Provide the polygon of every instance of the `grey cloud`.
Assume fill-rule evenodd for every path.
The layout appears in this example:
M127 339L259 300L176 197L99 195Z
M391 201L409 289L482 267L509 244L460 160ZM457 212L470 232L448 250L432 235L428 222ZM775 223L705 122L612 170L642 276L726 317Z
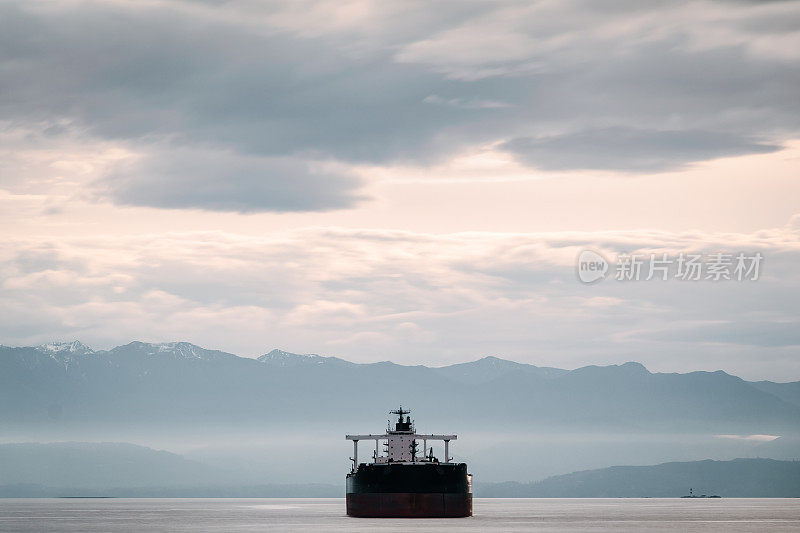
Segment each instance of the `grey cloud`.
M446 83L418 67L391 63L388 53L378 49L364 57L351 57L323 39L296 38L273 29L169 8L122 9L111 6L86 6L66 12L39 11L36 16L8 6L3 18L11 31L4 33L4 46L21 61L8 61L3 83L5 98L0 103L5 114L26 119L38 114L45 118L66 115L91 133L106 137L134 140L168 135L173 142L201 142L235 146L242 152L280 156L307 152L354 161L380 161L424 156L435 151L432 139L444 124L458 123L460 114L456 110L434 109L423 104L424 98Z
M68 270L83 275L87 274L88 270L87 262L85 258L69 258L62 255L54 244L50 243L46 243L40 246L34 246L19 250L14 261L16 272L27 274L38 272L51 271L59 271Z
M724 133L701 131L664 131L621 128L617 127L585 130L573 133L539 138L516 138L502 144L502 148L515 154L520 160L529 165L550 170L579 169L594 169L623 170L633 172L662 171L679 168L687 163L719 157L753 153L765 153L780 150L778 145L755 142L744 137Z
M66 12L41 10L28 12L16 6L2 5L0 44L6 59L0 66L0 113L22 124L61 119L89 137L124 141L143 154L144 164L120 170L97 183L96 194L122 204L232 211L308 211L350 207L361 198L361 181L346 173L315 170L330 159L351 162L434 157L437 151L434 137L441 124L459 122L456 109L431 109L422 102L440 83L433 74L410 75L414 67L383 62L378 58L350 59L318 41L298 39L264 28L240 27L229 22L211 20L170 9L115 10L113 6L82 6Z
M270 26L267 6L250 4L164 2L144 5L134 3L4 4L0 6L0 115L28 130L45 121L87 139L120 141L147 160L140 169L101 180L98 192L117 202L140 205L241 211L330 209L350 206L359 199L360 182L342 173L309 173L324 160L343 164L407 162L426 165L477 145L515 139L506 145L525 163L546 168L592 168L643 172L671 168L716 157L770 151L798 132L797 88L800 78L796 63L749 53L741 42L694 48L681 24L664 25L670 30L654 35L647 26L615 38L607 37L622 27L635 27L641 16L666 5L636 2L636 11L600 9L581 2L555 3L553 17L507 16L504 22L483 28L481 22L508 10L529 9L516 4L490 2L446 13L450 6L395 10L387 4L376 4L372 22L395 17L390 30L365 32L357 24L318 31L303 25ZM473 64L448 43L438 49L434 66L424 45L463 25L502 35L510 24L524 38L512 57ZM782 15L743 4L711 5L710 9L745 11L726 29L769 37L769 23L782 20ZM204 152L204 168L183 174L172 151ZM451 69L475 70L470 77L447 76ZM682 4L666 14L678 17L689 11ZM759 21L756 29L748 29L746 20ZM603 138L602 132L618 134L618 139ZM276 161L294 160L292 169Z
M107 195L119 204L173 208L189 208L201 206L207 210L248 212L265 211L317 211L347 207L363 198L358 192L361 180L342 171L326 169L324 165L297 159L249 156L230 152L177 149L169 152L152 155L140 161L120 165L110 176L99 181L96 185L101 195Z

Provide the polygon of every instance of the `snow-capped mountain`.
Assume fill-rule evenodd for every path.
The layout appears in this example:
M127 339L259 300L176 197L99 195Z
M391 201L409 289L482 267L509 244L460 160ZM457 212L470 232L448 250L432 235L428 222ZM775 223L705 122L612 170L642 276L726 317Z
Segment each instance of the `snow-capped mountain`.
M52 356L58 354L74 354L85 355L95 353L93 349L77 340L69 342L54 342L40 345L35 348L40 352Z
M326 357L315 354L297 354L277 349L275 349L257 358L258 361L266 364L283 367L295 367L312 365L335 364L341 364L350 365L354 364L335 357Z
M187 342L144 343L146 342L135 341L125 345L116 347L106 352L111 356L142 356L159 359L202 360L208 361L224 359L237 358L237 356L229 353L216 350L209 350Z

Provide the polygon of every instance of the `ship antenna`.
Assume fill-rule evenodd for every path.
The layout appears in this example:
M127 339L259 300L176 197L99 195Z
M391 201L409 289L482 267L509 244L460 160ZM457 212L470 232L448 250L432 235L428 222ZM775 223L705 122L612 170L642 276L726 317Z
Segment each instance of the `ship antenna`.
M390 414L394 414L399 416L402 420L402 416L405 415L410 414L411 410L404 410L401 405L399 409L390 411Z

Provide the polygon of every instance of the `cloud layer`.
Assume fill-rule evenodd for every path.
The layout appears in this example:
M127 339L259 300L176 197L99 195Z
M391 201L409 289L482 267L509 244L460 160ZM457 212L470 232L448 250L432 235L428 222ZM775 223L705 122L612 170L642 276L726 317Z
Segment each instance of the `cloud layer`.
M165 153L150 154L136 161L119 162L111 173L97 182L96 194L109 197L119 204L171 208L186 208L201 207L209 210L246 212L263 211L318 211L353 206L360 196L357 192L361 180L344 169L337 169L333 165L287 157L273 157L238 154L228 151L177 148Z
M588 1L471 2L467 5L390 2L302 2L287 4L193 2L174 0L99 3L66 0L46 3L3 3L0 11L0 111L12 128L81 140L86 147L111 142L139 156L139 167L106 175L94 184L95 194L121 204L237 211L302 211L346 208L360 201L362 184L347 168L356 164L432 164L487 145L507 150L530 168L553 170L578 168L643 172L662 171L713 158L774 150L798 132L796 89L800 82L797 2L628 2L614 9Z
M541 168L556 170L575 169L594 169L617 170L632 172L648 172L669 170L682 167L687 163L704 159L752 153L766 153L779 150L779 146L755 142L742 137L723 133L699 131L668 131L633 129L615 127L585 130L576 133L537 138L516 138L501 145L501 147L514 153L523 161Z

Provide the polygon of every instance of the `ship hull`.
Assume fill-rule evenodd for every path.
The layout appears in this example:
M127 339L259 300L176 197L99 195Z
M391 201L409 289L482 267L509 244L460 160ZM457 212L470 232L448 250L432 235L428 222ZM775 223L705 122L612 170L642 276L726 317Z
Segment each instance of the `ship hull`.
M347 515L357 517L438 518L472 517L472 502L471 479L465 463L453 464L428 463L424 464L361 464L357 470L347 476Z
M348 516L357 517L388 518L458 518L472 516L472 494L422 493L362 493L362 494L346 494Z

